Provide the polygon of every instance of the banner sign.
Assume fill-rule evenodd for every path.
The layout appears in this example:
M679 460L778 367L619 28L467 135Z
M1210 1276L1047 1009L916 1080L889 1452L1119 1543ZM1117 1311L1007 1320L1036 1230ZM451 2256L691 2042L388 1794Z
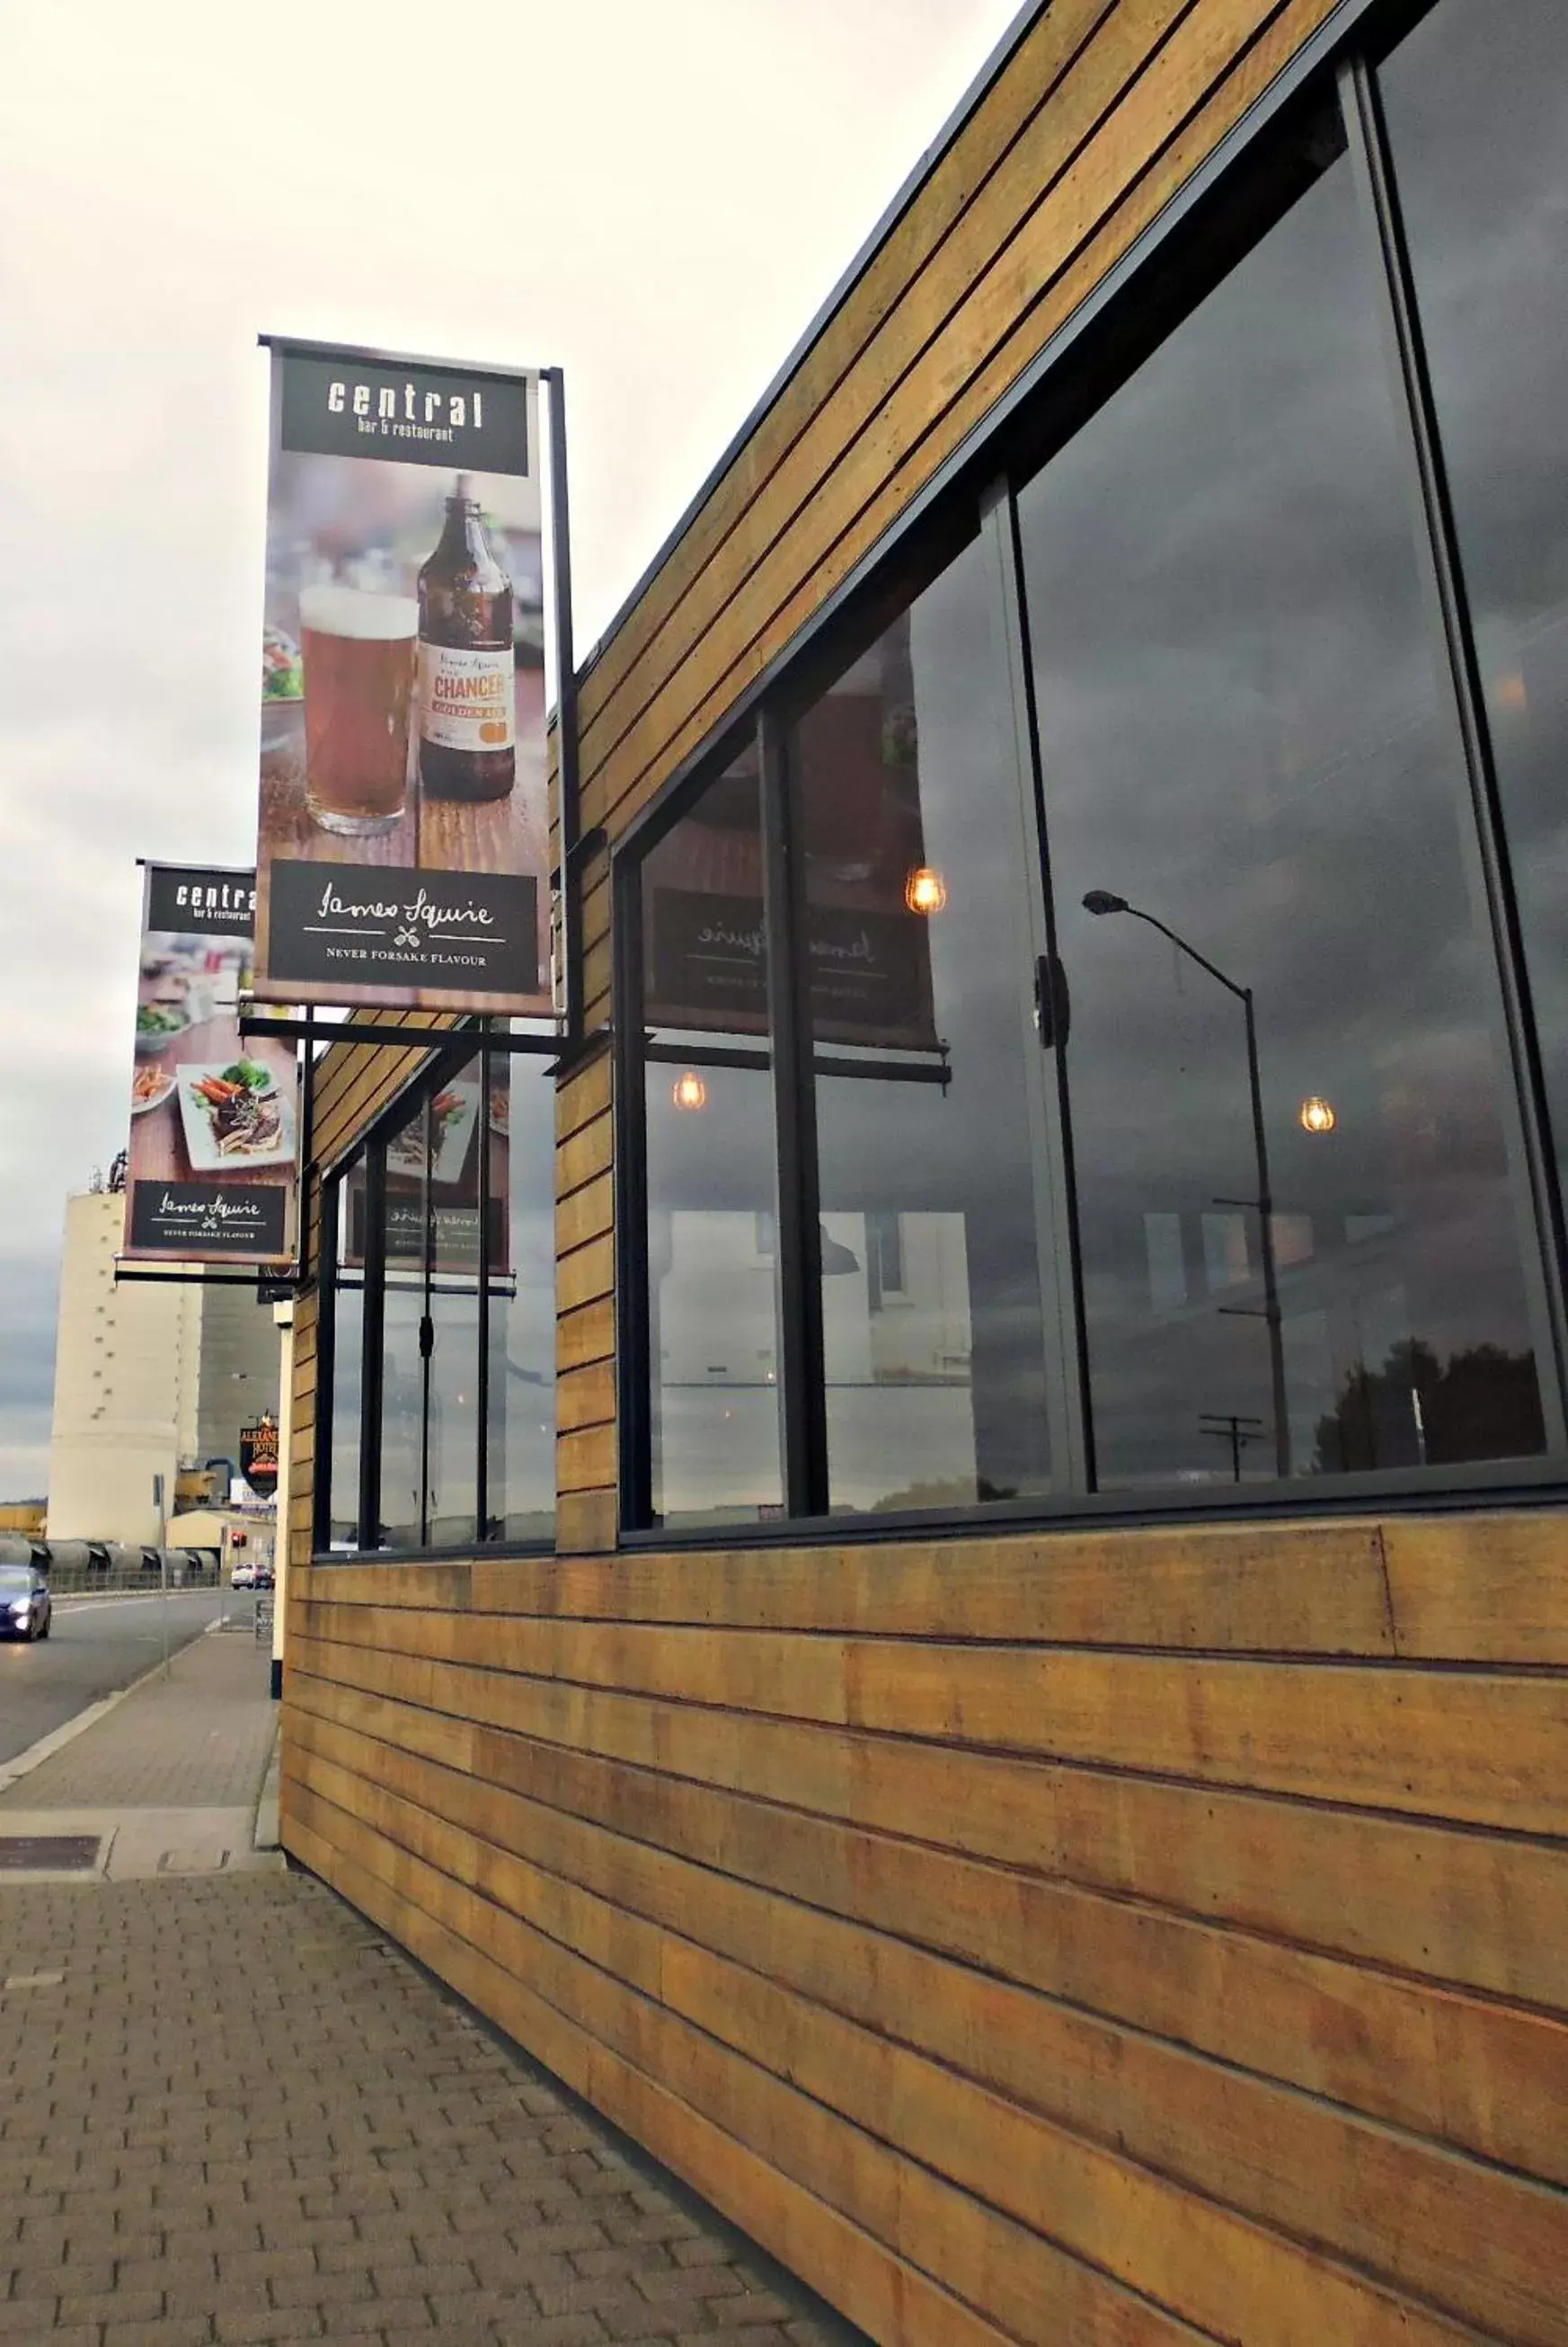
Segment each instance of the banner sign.
M808 905L805 938L814 1030L820 1037L919 1048L931 1046L928 925L907 911ZM679 1005L679 1024L750 1033L765 1033L767 1014L763 900L657 887L651 892L651 959L657 999L650 1015L671 1024L671 1007Z
M920 1052L937 1049L930 963L930 923L909 891L926 873L920 797L918 722L907 616L894 622L803 716L797 728L798 810L804 864L804 938L815 1040ZM768 1033L759 784L755 748L750 745L649 854L646 864L646 1019L656 1026L748 1036Z
M262 1498L271 1497L276 1491L279 1469L278 1430L275 1422L268 1417L240 1429L240 1469L242 1479Z
M473 1059L430 1101L428 1145L423 1107L384 1143L384 1262L390 1271L422 1275L427 1265L432 1276L465 1281L479 1275L481 1215L488 1227L488 1266L492 1282L509 1277L509 1062L498 1056L492 1061L488 1091L481 1083L481 1061ZM340 1238L340 1268L363 1269L366 1248L366 1191L362 1161L346 1184L347 1219Z
M290 1259L298 1121L295 1053L292 1043L240 1037L238 995L250 976L256 875L247 871L149 865L146 871L126 1184L125 1256L143 1260L269 1263Z
M537 374L496 374L279 343L272 349L272 431L261 698L261 728L255 991L260 1000L539 1015L551 1011L540 468Z

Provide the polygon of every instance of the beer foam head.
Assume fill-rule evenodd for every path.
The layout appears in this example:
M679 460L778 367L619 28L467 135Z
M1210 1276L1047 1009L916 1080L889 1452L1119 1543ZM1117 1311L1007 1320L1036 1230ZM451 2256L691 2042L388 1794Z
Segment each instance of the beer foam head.
M346 585L329 583L302 589L300 598L300 620L302 630L360 641L388 641L414 637L417 631L418 608L415 599L361 590Z

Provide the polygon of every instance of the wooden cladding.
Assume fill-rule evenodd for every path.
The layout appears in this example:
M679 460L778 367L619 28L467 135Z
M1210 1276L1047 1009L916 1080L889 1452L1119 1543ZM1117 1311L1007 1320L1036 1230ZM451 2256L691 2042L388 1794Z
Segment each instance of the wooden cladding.
M573 1071L557 1092L557 1505L563 1495L602 1494L610 1501L600 1528L583 1542L596 1549L614 1544L613 1492L616 1481L611 1071L609 1054L602 1051Z
M1457 2341L1480 2335L1568 2347L1558 2275L1568 2267L1568 1528L1535 1515L987 1539L812 1550L306 1571L291 1623L284 1801L288 1843L397 1933L853 2314L856 2283L803 2255L791 2214L804 2192L853 2229L862 2274L880 2258L878 2338L929 2336L898 2309L907 2273L960 2301L979 2338ZM1487 1621L1486 1667L1452 1655L1457 1624ZM736 2157L687 2164L704 2126Z
M1259 1524L1232 1522L1142 1530L1135 1536L1080 1529L768 1549L625 1553L610 1581L598 1564L568 1558L475 1562L455 1581L448 1567L356 1565L333 1573L333 1602L612 1621L973 1640L1454 1663L1568 1664L1568 1583L1560 1575L1563 1520L1553 1511Z

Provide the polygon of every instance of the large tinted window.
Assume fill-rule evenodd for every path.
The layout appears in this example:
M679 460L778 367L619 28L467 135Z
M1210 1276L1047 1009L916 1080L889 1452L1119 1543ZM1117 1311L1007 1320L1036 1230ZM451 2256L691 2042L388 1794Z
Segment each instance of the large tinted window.
M431 1545L453 1545L477 1537L479 1450L480 1230L488 1130L483 1061L477 1054L441 1082L430 1098L427 1235L429 1339L425 1409L424 1542Z
M536 1541L549 1537L554 1519L554 1474L556 1333L554 1175L555 1081L548 1063L525 1054L509 1058L491 1057L487 1102L488 1199L493 1244L488 1301L488 1538L497 1541Z
M361 1476L370 1474L381 1501L364 1545L395 1552L548 1540L553 1528L555 1425L553 1186L554 1084L548 1055L478 1050L467 1061L447 1061L400 1105L335 1186L338 1237L333 1273L333 1369L322 1447L332 1464L328 1519L333 1547L358 1546Z
M1383 68L1381 84L1475 631L1487 716L1512 856L1561 1163L1568 1160L1568 553L1563 419L1568 412L1568 14L1557 0L1443 0Z
M382 1329L379 1536L376 1545L416 1549L425 1542L425 1489L427 1468L427 1367L420 1338L425 1304L429 1152L429 1103L424 1096L401 1114L380 1145L384 1149L385 1234L381 1298Z
M1342 157L1022 495L1021 522L1051 870L1075 1019L1067 1059L1095 1452L1102 1486L1203 1481L1528 1456L1543 1443L1510 1091L1492 955L1477 879L1465 767L1421 570L1372 241ZM1275 1198L1270 1265L1258 1205L1266 1171ZM1255 1015L1261 1156L1247 1033L1247 994Z
M363 1236L364 1223L365 1165L362 1156L337 1186L335 1194L335 1243L332 1263L323 1266L323 1280L332 1280L333 1364L326 1463L329 1478L326 1516L328 1541L333 1547L358 1546L364 1303Z
M1043 1054L1030 1018L1036 938L1030 868L1038 863L1025 820L1006 662L999 545L989 529L845 668L797 723L791 747L805 873L804 1005L813 1033L830 1508L877 1511L959 1505L1046 1493L1051 1488L1041 1134Z
M754 750L709 785L688 815L650 853L641 873L650 1397L651 1501L654 1520L671 1524L777 1516L783 1510L774 1122L758 774Z

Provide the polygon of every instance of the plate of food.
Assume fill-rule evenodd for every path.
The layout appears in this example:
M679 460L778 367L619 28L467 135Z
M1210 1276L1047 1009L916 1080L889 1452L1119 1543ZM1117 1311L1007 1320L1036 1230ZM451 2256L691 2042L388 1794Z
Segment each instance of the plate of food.
M425 1165L424 1153L424 1122L422 1115L417 1121L401 1128L389 1138L386 1144L386 1166L389 1173L417 1180L423 1177Z
M509 1086L504 1082L492 1083L489 1092L487 1119L490 1131L502 1140L509 1137Z
M166 999L143 1002L138 1006L136 1027L136 1050L138 1054L149 1055L159 1051L188 1030L192 1022L183 1003Z
M230 1062L182 1064L176 1071L182 1124L192 1172L206 1173L292 1163L294 1150L292 1105L279 1092L272 1070L244 1057Z
M477 1081L462 1081L445 1089L431 1102L431 1180L447 1185L461 1179L479 1108L480 1086ZM389 1173L418 1181L425 1173L423 1117L399 1129L386 1143L386 1165Z
M132 1117L142 1115L164 1104L175 1089L176 1078L165 1069L149 1065L138 1069L133 1079L131 1110Z
M481 1087L475 1081L460 1081L437 1093L431 1104L432 1132L432 1181L446 1184L460 1180L478 1114Z

